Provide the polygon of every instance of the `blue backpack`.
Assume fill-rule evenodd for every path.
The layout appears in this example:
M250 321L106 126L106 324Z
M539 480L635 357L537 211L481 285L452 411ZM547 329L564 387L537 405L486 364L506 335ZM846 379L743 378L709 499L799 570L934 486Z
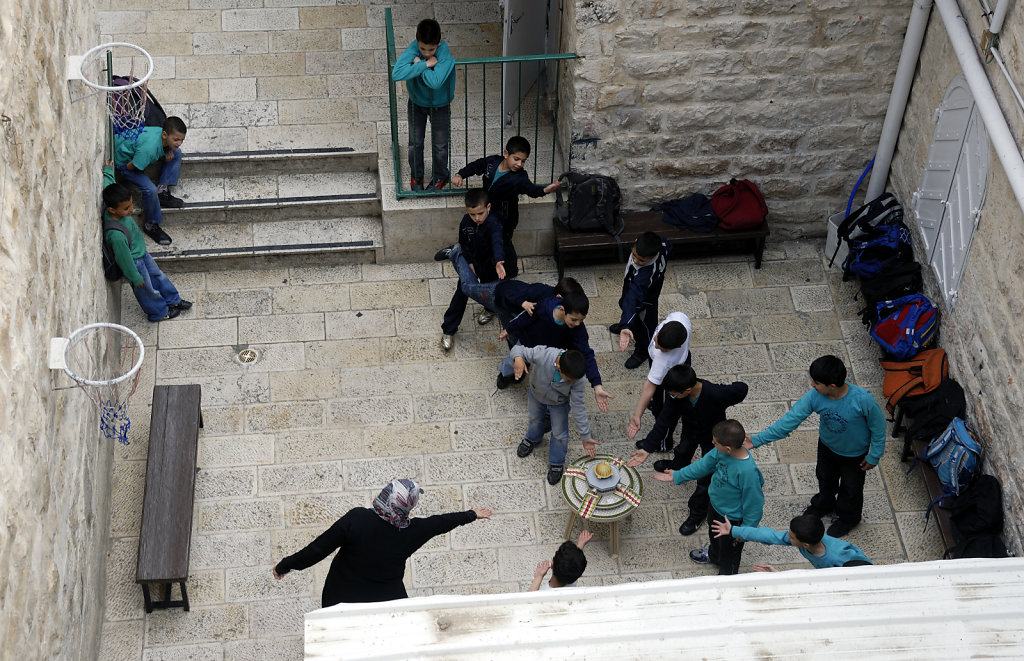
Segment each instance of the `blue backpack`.
M929 461L938 476L943 488L944 493L930 503L925 519L935 504L944 507L950 502L952 496L958 495L967 487L978 470L982 459L983 451L970 424L960 418L954 418L943 432L928 445L923 455L917 458Z
M866 228L863 233L849 240L849 252L843 264L844 279L848 279L851 275L855 274L868 279L877 277L886 269L898 264L913 261L913 251L909 229L900 219L895 217L889 222Z
M876 316L879 321L870 329L870 335L881 345L884 350L898 361L906 361L931 344L937 339L940 313L927 298L919 294L912 294L892 300L879 302L876 307Z

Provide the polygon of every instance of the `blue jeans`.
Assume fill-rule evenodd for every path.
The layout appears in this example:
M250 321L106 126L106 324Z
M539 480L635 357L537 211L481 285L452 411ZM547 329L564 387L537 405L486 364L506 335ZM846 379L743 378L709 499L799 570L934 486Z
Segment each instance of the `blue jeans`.
M462 319L469 297L489 310L496 313L502 326L507 328L508 323L514 315L510 314L508 310L496 304L495 299L497 287L503 280L496 280L484 283L479 282L471 269L460 244L456 243L452 248L449 258L460 278L459 284L446 311L442 324L442 333L449 335L454 335Z
M432 153L432 180L448 179L450 174L448 166L450 134L450 106L430 108L417 105L410 99L408 103L409 148L408 153L411 177L415 181L423 183L424 177L424 148L426 124L429 117L431 125Z
M156 185L145 172L128 170L125 166L117 166L117 173L140 190L142 197L142 203L146 223L162 224L162 214L157 193L158 187L165 187L177 185L181 167L181 154L180 149L174 149L174 158L169 162L164 162Z
M569 403L554 405L546 405L541 403L533 396L532 391L528 390L528 402L529 424L525 440L534 445L539 444L543 439L546 413L550 416L551 430L551 442L549 450L549 465L564 466L567 453L569 432L568 427Z
M159 321L167 315L169 305L175 305L181 302L181 298L177 290L167 277L159 268L148 252L141 257L135 260L135 265L145 281L141 287L133 287L133 292L142 309L147 315L149 321L154 322Z

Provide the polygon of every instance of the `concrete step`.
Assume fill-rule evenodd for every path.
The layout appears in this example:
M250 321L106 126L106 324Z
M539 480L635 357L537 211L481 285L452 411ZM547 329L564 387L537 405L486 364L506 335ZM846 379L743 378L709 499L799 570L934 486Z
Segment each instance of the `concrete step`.
M305 148L228 152L183 152L183 164L182 175L194 178L205 177L254 176L263 174L368 171L375 169L376 164L373 152L352 147L327 147L323 148Z
M253 222L238 221L225 223L193 222L164 225L174 241L170 246L156 245L147 237L149 252L161 265L175 271L217 268L216 262L229 259L234 266L242 258L282 258L293 257L320 258L330 254L345 254L345 261L375 263L377 251L383 248L383 230L380 216L357 216Z

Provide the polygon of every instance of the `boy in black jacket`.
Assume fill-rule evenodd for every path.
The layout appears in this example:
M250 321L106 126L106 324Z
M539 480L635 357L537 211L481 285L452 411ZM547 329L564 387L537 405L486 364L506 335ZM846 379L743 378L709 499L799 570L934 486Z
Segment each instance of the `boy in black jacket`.
M495 213L502 226L507 277L513 278L518 275L517 255L512 242L512 236L519 222L518 197L522 193L532 197L541 197L557 189L561 183L555 182L543 187L531 182L524 166L531 150L530 142L521 136L513 136L508 141L502 154L485 157L467 164L451 179L454 187L462 186L464 179L473 175L482 175L482 187L487 191ZM479 323L485 323L491 318L482 316Z
M660 451L660 442L668 430L673 429L678 421L683 421L679 445L675 446L673 459L655 461L654 471L676 470L690 465L698 446L704 456L712 449L712 430L716 424L725 420L727 407L743 402L748 392L748 384L736 381L729 385L716 384L697 378L693 369L686 364L673 367L668 371L662 383L666 396L665 404L648 436L639 443L640 448L630 456L627 466L637 466L644 462L651 453ZM710 501L708 491L710 475L696 480L696 488L688 502L689 514L679 529L682 535L691 535L707 516Z
M487 193L483 189L475 188L467 191L465 198L466 213L462 219L459 228L459 246L477 280L482 283L503 280L506 275L504 264L505 259L500 224L492 213ZM441 346L446 352L452 348L455 334L464 315L469 298L458 283L449 306L443 317ZM435 260L440 261L449 258L451 250L446 248L435 254Z
M619 323L609 326L609 332L626 336L626 340L635 339L634 353L624 362L627 369L635 369L649 359L648 348L659 319L658 302L666 273L667 257L672 251L672 245L653 232L645 232L636 239L626 267L619 304L622 311Z

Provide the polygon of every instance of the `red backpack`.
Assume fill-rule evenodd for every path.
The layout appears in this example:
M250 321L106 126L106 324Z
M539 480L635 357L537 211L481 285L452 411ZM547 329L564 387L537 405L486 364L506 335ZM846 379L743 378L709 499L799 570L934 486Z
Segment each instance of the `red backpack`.
M768 211L764 197L756 185L748 180L738 180L733 177L728 185L723 186L714 193L711 198L711 205L715 214L719 219L718 227L725 230L742 230L755 228L765 221Z

